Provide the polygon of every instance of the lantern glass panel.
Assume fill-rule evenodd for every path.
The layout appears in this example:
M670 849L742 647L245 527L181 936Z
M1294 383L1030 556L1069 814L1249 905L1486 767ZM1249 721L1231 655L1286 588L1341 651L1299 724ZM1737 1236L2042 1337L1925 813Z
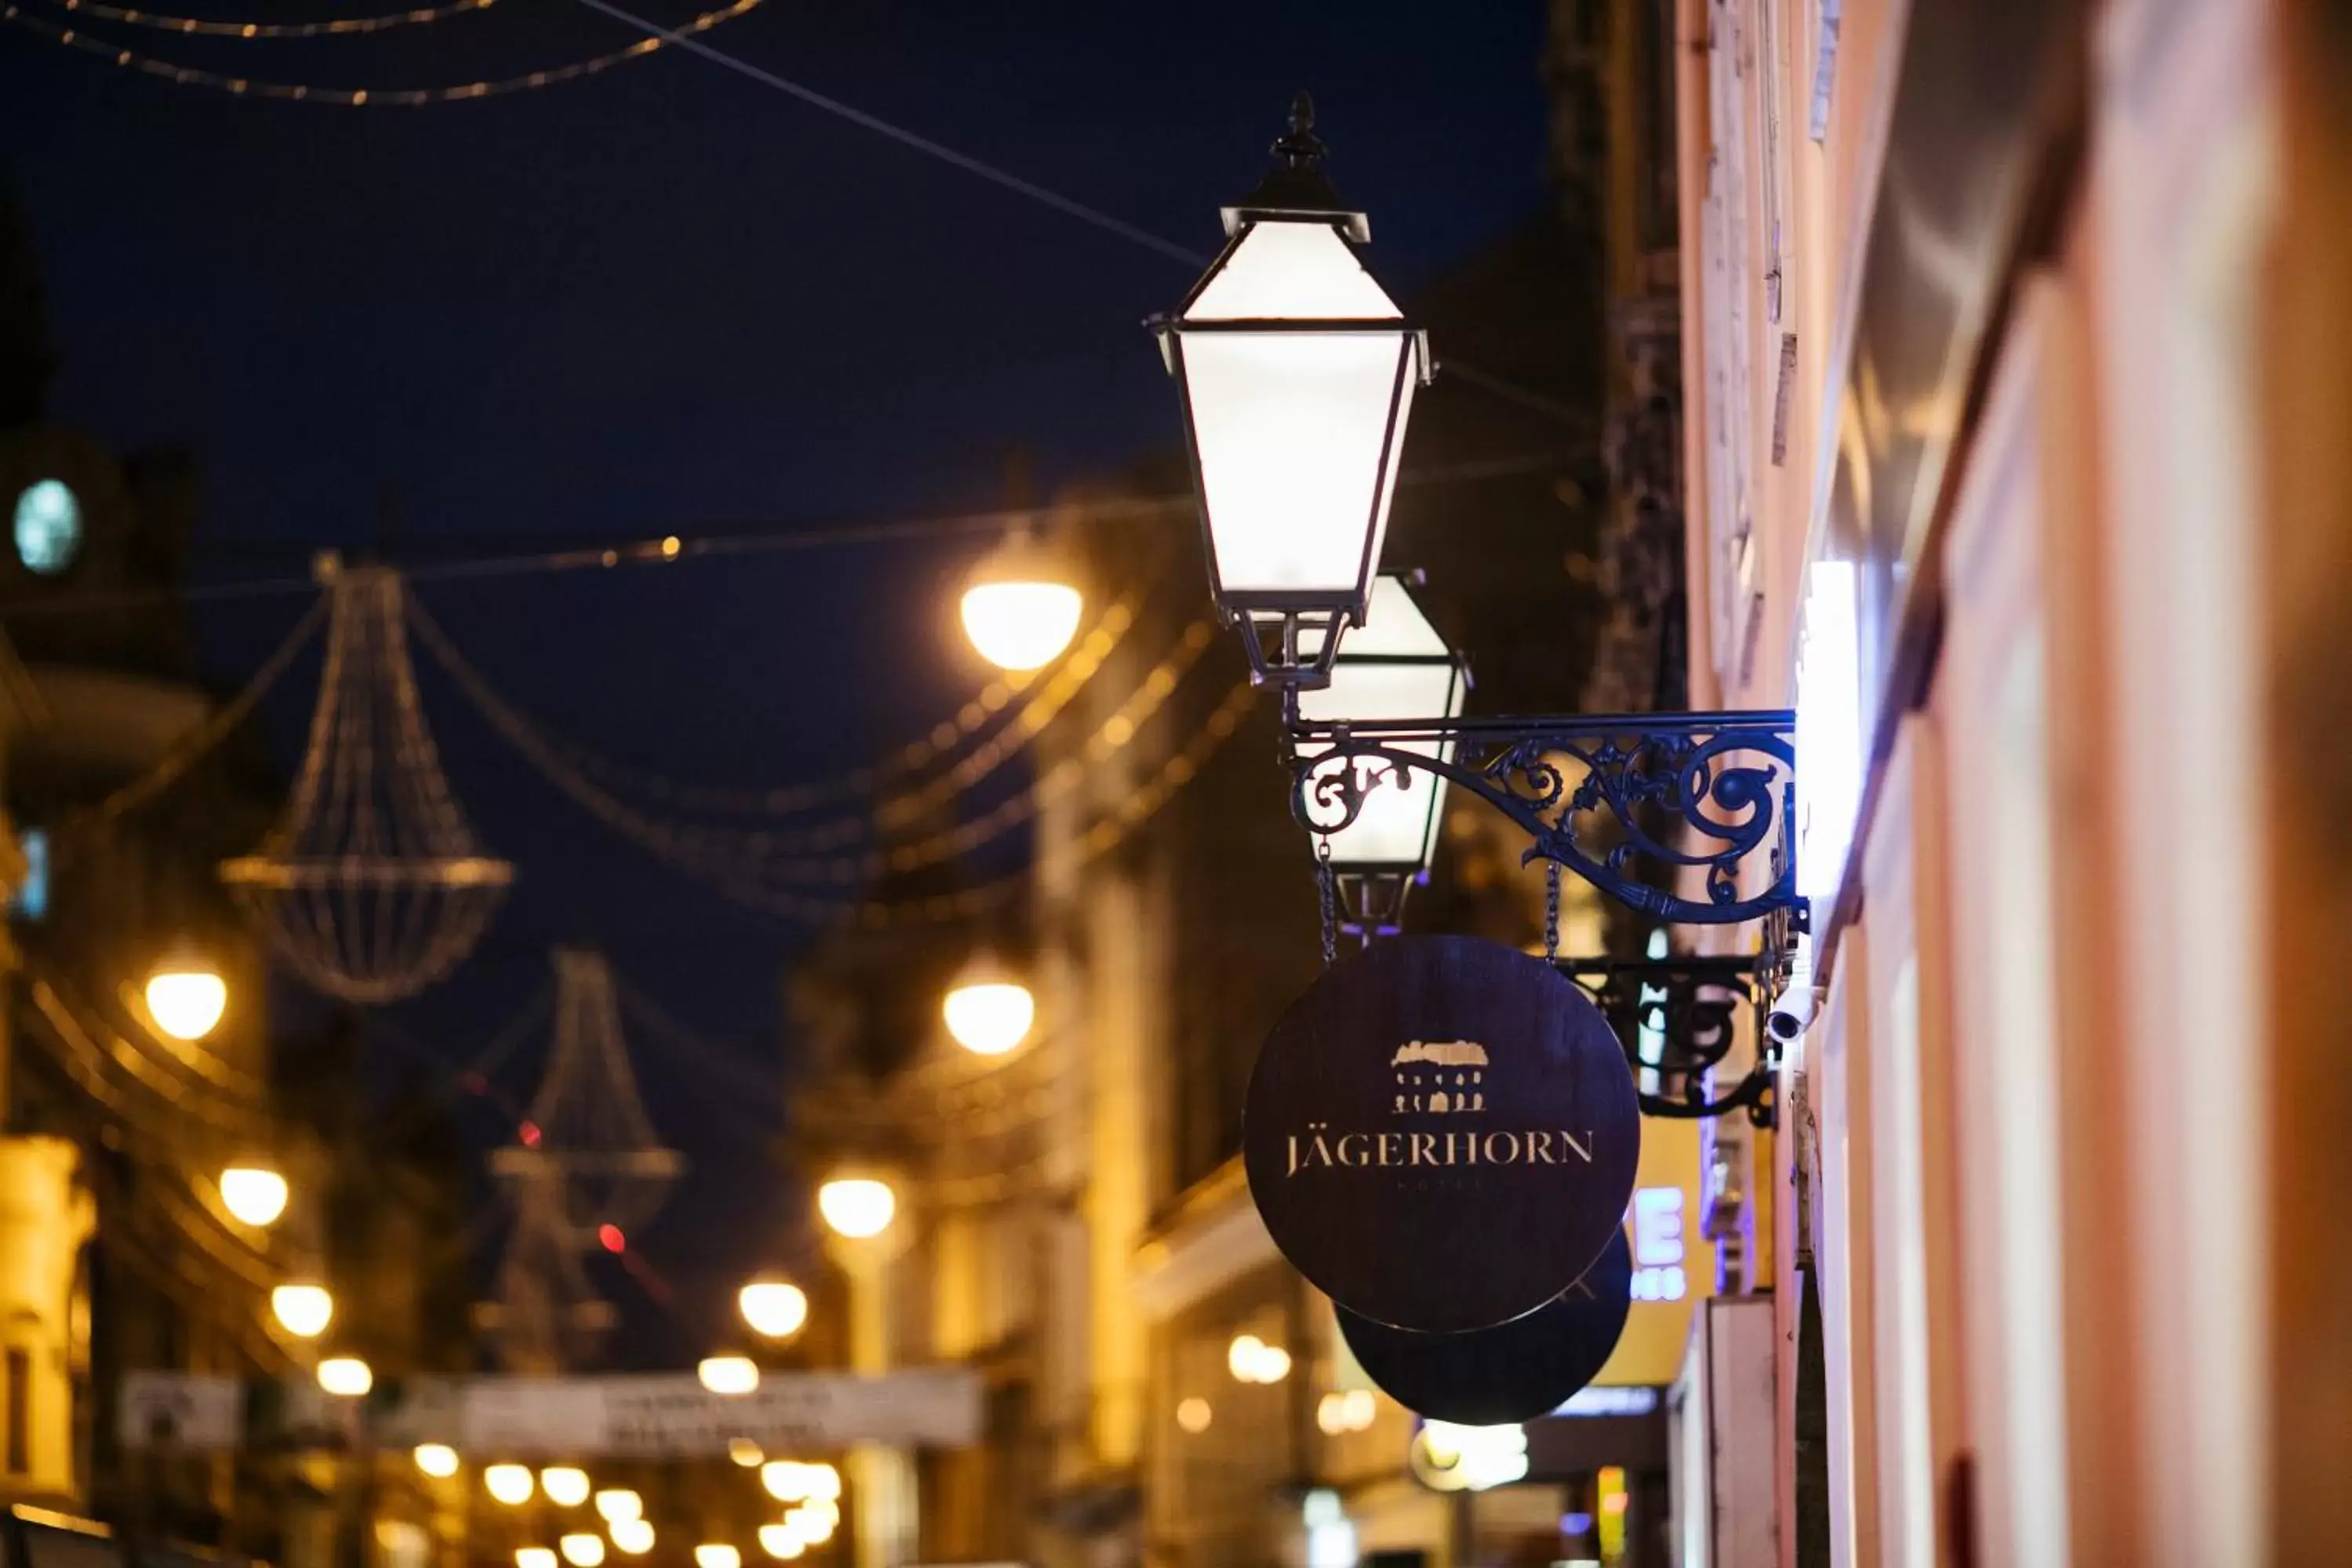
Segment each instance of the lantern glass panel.
M1297 593L1351 595L1361 590L1369 563L1378 563L1397 454L1390 432L1401 437L1412 391L1409 336L1403 330L1322 333L1295 331L1188 333L1181 350L1205 510L1220 586L1228 593Z
M1251 320L1402 320L1400 309L1362 266L1353 249L1329 222L1260 222L1254 224L1181 313L1186 321Z
M1464 695L1462 669L1398 579L1385 576L1374 584L1366 624L1344 637L1328 688L1298 693L1300 717L1318 722L1453 719L1460 713ZM1315 770L1318 777L1352 764L1367 795L1357 819L1328 836L1334 867L1424 869L1431 861L1446 785L1443 776L1415 768L1402 781L1376 759L1334 759ZM1394 750L1450 762L1454 746L1446 741L1391 742Z

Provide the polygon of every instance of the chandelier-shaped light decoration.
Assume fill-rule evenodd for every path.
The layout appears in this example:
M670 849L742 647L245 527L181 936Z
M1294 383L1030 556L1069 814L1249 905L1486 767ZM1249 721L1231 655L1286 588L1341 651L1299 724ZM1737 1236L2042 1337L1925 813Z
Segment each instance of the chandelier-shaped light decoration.
M1217 604L1228 620L1241 626L1255 676L1302 687L1322 683L1344 626L1362 624L1381 551L1412 394L1430 374L1425 341L1356 255L1370 235L1364 215L1347 208L1322 174L1326 148L1314 134L1312 103L1303 92L1293 105L1289 131L1273 145L1276 165L1243 201L1223 211L1229 244L1172 315L1155 323L1168 368L1179 385Z
M507 1363L517 1370L562 1365L576 1361L609 1320L610 1308L594 1293L583 1260L597 1252L622 1253L633 1230L657 1211L684 1166L678 1152L663 1145L645 1109L627 1055L613 974L603 954L583 949L558 949L554 954L555 994L552 1047L541 1083L518 1129L518 1142L492 1152L491 1169L509 1191L515 1217L499 1281L498 1324Z
M512 879L511 864L486 856L453 797L422 712L404 634L404 584L388 567L344 568L322 567L331 611L328 652L304 760L286 813L255 854L224 863L220 872L262 919L278 953L310 985L350 1002L378 1004L415 994L443 977L473 950Z
M1300 795L1308 807L1309 825L1327 849L1350 928L1364 936L1395 931L1407 888L1425 880L1433 859L1447 781L1437 772L1365 756L1333 756L1314 766ZM1412 720L1449 722L1460 716L1469 679L1462 662L1430 623L1400 575L1384 574L1374 583L1365 624L1347 636L1326 688L1300 692L1298 712L1307 721L1338 723ZM1446 764L1453 761L1454 742L1435 733L1427 738L1398 741L1396 750ZM1342 795L1357 806L1342 826L1323 829L1314 821L1318 805ZM1297 751L1303 764L1331 747L1301 742Z

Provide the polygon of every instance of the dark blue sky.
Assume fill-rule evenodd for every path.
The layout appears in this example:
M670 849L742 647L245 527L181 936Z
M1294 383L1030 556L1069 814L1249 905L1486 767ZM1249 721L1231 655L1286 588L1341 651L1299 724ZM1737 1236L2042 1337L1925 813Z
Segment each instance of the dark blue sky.
M163 441L193 447L206 474L199 575L218 580L299 571L299 554L257 559L251 546L371 545L386 487L394 487L415 552L995 506L1006 451L1025 447L1047 486L1169 446L1179 436L1172 399L1140 321L1191 280L1186 268L674 49L591 80L481 103L366 110L232 99L151 80L0 26L0 153L29 216L62 367L51 411L122 449ZM1314 89L1340 189L1372 212L1377 264L1405 289L1473 252L1545 202L1540 0L1463 5L774 0L707 37L715 46L1184 245L1213 248L1217 205L1248 188L1295 87ZM934 542L592 574L506 577L423 590L437 618L520 706L615 756L692 780L769 784L857 764L951 710L985 675L954 632L950 593L974 546ZM772 1078L784 1056L778 963L802 934L677 879L557 798L427 676L426 703L467 810L522 879L490 944L463 975L401 1016L460 1058L530 995L554 940L601 942L623 976ZM93 24L89 30L173 59L279 79L377 88L470 80L552 64L627 42L627 30L566 0L505 0L488 14L368 38L281 44L194 40ZM706 1078L641 1035L632 1041L656 1121L703 1171L645 1247L713 1332L726 1306L718 1287L780 1242L794 1216L763 1183L740 1114L713 1110ZM253 668L299 608L284 598L206 606L205 640L226 678ZM368 5L211 0L203 15L275 19L365 13ZM307 692L273 716L291 752ZM696 7L668 0L644 13L675 24Z

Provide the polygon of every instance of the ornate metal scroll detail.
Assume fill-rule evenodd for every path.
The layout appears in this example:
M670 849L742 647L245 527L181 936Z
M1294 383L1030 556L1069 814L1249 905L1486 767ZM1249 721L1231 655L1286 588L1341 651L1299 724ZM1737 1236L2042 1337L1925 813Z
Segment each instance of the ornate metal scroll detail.
M1682 1119L1717 1117L1743 1109L1758 1126L1772 1126L1775 1111L1771 1092L1776 1058L1766 1022L1771 1000L1769 955L1724 957L1690 955L1651 961L1562 959L1558 968L1590 995L1618 1037L1634 1075L1642 1110L1647 1115ZM1748 1014L1757 1055L1754 1068L1727 1089L1717 1083L1717 1071L1739 1038L1738 1017Z
M1293 814L1314 834L1329 834L1354 822L1375 788L1412 786L1413 772L1436 774L1479 796L1521 826L1532 840L1524 859L1553 859L1633 910L1664 922L1725 925L1786 912L1791 933L1805 930L1805 908L1796 890L1793 821L1795 763L1794 716L1787 710L1514 719L1315 723L1292 721ZM1764 886L1743 893L1743 872L1764 868Z

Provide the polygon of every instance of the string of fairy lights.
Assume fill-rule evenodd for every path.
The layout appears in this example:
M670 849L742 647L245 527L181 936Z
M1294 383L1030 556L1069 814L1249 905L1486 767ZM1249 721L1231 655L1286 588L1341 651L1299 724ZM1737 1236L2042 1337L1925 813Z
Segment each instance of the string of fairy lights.
M94 17L107 22L191 36L253 39L297 39L363 35L432 23L459 15L488 10L497 0L454 0L448 4L364 16L289 23L207 19L108 4L105 0L52 0L58 8L79 16Z
M207 68L163 58L106 38L48 14L9 0L0 5L0 20L73 50L174 85L206 89L233 96L356 108L415 108L504 97L593 77L717 27L759 7L765 0L740 0L701 14L661 36L648 35L625 46L571 62L505 77L430 87L357 88L280 80ZM257 31L235 33L237 37L261 37L260 24L250 24Z

